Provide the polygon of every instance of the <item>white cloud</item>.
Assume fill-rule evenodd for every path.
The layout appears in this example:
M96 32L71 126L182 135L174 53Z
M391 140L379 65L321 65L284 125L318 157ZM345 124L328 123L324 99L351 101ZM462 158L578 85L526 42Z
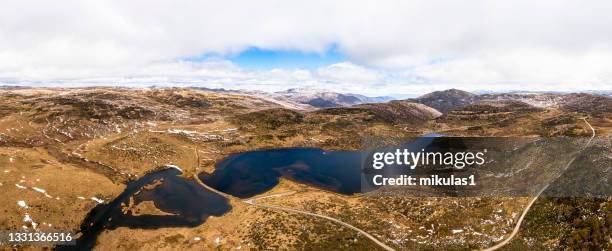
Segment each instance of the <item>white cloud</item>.
M388 1L200 1L193 0L161 1L131 1L23 0L4 3L0 11L0 82L10 83L105 84L203 84L215 86L273 89L318 85L324 88L376 93L419 92L440 88L489 89L612 89L612 19L612 2L591 0L583 1L494 1L476 0L458 1L446 0ZM311 70L280 70L258 71L246 70L223 60L214 60L198 63L186 62L180 59L211 53L222 55L233 54L252 46L269 49L287 49L321 53L334 44L351 61Z
M339 82L343 82L351 84L377 84L378 80L380 82L382 77L380 73L374 70L370 69L347 62L343 62L341 63L333 64L327 67L322 68L318 69L317 74L321 78L335 81Z

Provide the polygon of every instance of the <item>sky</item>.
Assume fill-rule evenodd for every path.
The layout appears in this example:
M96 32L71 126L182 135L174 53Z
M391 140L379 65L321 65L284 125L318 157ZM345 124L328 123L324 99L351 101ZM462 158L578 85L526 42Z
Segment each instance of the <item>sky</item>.
M341 63L347 60L343 55L333 48L328 49L321 53L309 52L303 52L295 50L285 50L263 49L252 47L241 52L236 55L227 57L227 59L241 67L246 69L259 70L266 70L278 68L289 69L310 69L310 70L338 63Z
M13 1L3 0L0 10L0 84L40 86L198 86L216 88L278 91L293 88L323 89L371 95L421 94L429 91L456 88L471 91L505 91L510 90L555 91L612 90L612 18L610 1L579 0L531 1L440 0L366 1L269 1L217 1L181 0L166 1L132 0L83 1L77 0L27 0Z

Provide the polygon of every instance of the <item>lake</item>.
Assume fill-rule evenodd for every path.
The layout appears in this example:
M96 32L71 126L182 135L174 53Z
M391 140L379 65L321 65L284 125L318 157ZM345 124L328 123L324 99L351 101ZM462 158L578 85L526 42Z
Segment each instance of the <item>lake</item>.
M91 250L95 244L98 235L105 229L114 229L118 227L140 228L144 229L166 227L194 227L200 225L210 216L220 216L230 211L231 207L226 198L206 189L193 180L180 177L181 172L174 168L167 168L162 170L150 173L133 182L128 183L126 189L116 198L107 204L100 204L91 210L81 225L82 236L76 240L77 246L61 246L56 249L63 250ZM134 205L147 201L153 202L156 208L167 214L161 215L134 215L130 213L124 213L122 204L129 205L131 198Z
M347 151L326 151L316 148L280 148L236 153L217 163L214 173L202 173L198 176L203 182L211 187L228 194L241 198L248 198L265 192L277 185L281 176L296 182L338 193L348 195L367 192L376 189L372 186L368 186L370 178L368 173L362 173L362 163L371 163L371 153L375 150ZM418 151L429 146L438 135L431 134L423 137L416 138L400 147L413 151ZM392 166L382 171L387 175L397 169ZM385 149L376 149L380 151Z

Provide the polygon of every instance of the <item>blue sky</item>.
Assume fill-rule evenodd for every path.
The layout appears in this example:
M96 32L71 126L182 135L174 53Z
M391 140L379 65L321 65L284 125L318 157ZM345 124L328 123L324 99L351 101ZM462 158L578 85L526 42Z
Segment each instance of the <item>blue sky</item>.
M347 57L342 54L335 46L330 46L323 52L305 52L297 50L269 49L264 49L256 47L250 47L234 55L222 56L221 58L228 60L244 69L253 70L288 69L314 69L342 62L348 61ZM220 56L212 55L204 55L196 57L191 57L185 60L197 62L218 58Z
M278 68L285 69L300 68L313 69L341 62L346 60L346 57L344 56L332 47L323 53L306 52L302 52L294 50L268 50L252 47L235 56L227 58L234 63L246 69L269 69Z

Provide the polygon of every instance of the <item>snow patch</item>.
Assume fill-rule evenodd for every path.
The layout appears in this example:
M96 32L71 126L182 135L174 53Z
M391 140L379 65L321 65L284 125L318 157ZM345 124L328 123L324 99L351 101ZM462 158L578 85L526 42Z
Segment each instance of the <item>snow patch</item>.
M166 165L165 166L169 168L173 168L181 172L182 174L183 172L183 170L179 167L175 165L170 164Z
M36 187L32 187L32 189L38 192L44 194L47 198L51 198L53 197L49 195L44 189Z
M459 229L453 229L452 232L454 234L460 233L464 231L465 230Z
M15 184L15 186L21 189L26 189L26 187L19 184Z
M100 199L96 197L91 197L91 199L99 204L104 203L104 200Z
M18 201L17 202L17 203L20 207L25 208L27 209L28 207L25 201L21 200L20 200Z
M37 225L38 225L31 217L27 212L24 216L23 220L24 222L28 222L32 225L33 229L37 229Z

